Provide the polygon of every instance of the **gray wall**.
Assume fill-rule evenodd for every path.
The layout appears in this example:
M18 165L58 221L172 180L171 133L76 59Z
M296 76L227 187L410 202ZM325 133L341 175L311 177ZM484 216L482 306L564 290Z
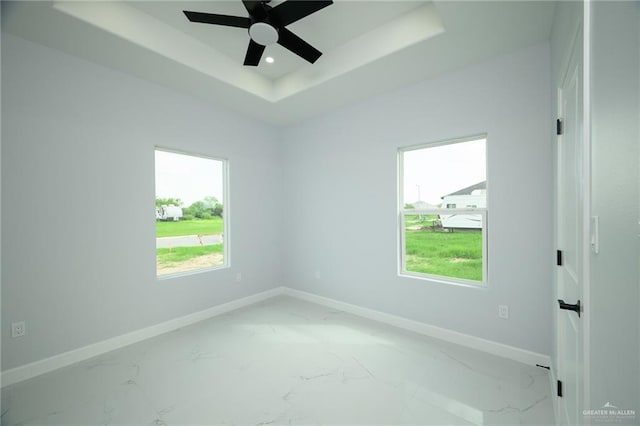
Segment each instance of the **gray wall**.
M640 320L638 305L640 298L640 249L638 235L640 212L639 182L640 108L640 4L636 2L593 2L592 7L591 82L592 204L591 214L600 218L600 253L591 255L591 303L589 307L591 315L591 367L589 372L591 380L591 399L589 408L599 408L608 401L623 409L636 409L636 424L640 422L640 350L639 346Z
M4 370L200 310L280 285L281 277L279 223L281 216L281 170L278 133L275 129L162 88L3 33L2 38L2 254L2 366ZM233 247L231 268L167 280L155 280L154 149L156 145L230 159L231 242ZM20 320L27 321L27 336L11 339L9 323ZM242 283L235 283L235 272L242 272Z
M4 34L2 55L3 115L2 178L3 324L25 319L29 333L22 339L11 339L3 326L2 366L4 370L177 317L282 284L545 354L551 351L551 297L552 161L550 109L549 48L543 44L376 98L284 130L278 130L137 79ZM487 132L488 136L489 224L489 286L484 290L397 277L397 147ZM154 230L153 207L153 149L155 144L230 159L232 268L170 280L155 280ZM497 304L509 304L511 317L507 321L497 318ZM236 272L244 274L242 283L234 282Z
M553 163L552 159L550 110L549 49L546 44L531 48L375 98L285 130L283 147L286 209L284 216L285 284L291 287L545 354L551 351L552 243ZM488 132L489 283L486 289L469 288L397 276L397 147ZM510 319L505 321L497 317L498 304L510 305Z

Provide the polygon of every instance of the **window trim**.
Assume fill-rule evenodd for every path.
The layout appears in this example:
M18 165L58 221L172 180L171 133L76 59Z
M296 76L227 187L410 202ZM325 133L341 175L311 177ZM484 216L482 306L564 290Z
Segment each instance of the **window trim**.
M485 165L488 172L488 164L489 150L487 132L464 137L437 141L433 142L401 147L397 150L398 180L397 225L398 233L398 276L408 278L419 279L428 281L486 290L489 286L488 281L489 260L488 249L488 241L489 223L488 219L489 199L487 194L487 208L461 208L410 209L405 209L404 184L404 153L418 150L479 140L485 140ZM472 280L410 271L406 270L405 222L404 217L408 215L433 214L451 214L452 210L458 213L482 214L482 281ZM488 176L484 176L487 182L487 190L489 187Z
M230 249L231 245L230 230L230 205L231 207L229 192L229 162L228 158L209 155L198 152L189 151L155 145L153 149L153 155L155 159L156 150L165 152L218 161L222 162L222 178L223 204L224 208L223 213L223 233L224 237L223 244L223 264L220 265L161 275L158 275L156 269L155 274L156 280L160 281L180 277L190 276L213 271L227 269L231 268L231 262ZM153 176L154 200L155 200L156 169L154 160L154 172ZM156 268L157 262L157 254L154 248L154 269ZM154 221L154 237L155 235L155 219Z

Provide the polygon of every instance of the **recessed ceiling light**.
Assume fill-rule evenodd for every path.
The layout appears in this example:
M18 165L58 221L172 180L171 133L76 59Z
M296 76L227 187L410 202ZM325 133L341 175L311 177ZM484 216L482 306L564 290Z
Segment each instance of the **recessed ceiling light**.
M265 58L265 61L270 64L273 63L274 63L274 58L269 56Z

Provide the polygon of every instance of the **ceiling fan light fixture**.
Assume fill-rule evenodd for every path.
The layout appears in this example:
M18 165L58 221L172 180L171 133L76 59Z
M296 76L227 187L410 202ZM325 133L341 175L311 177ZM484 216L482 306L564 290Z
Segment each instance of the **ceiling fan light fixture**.
M275 61L273 57L269 56L268 55L265 59L266 62L270 64L274 63L274 61Z
M263 46L274 44L278 41L278 31L274 27L267 23L263 22L256 22L249 27L249 34L251 39L255 42Z

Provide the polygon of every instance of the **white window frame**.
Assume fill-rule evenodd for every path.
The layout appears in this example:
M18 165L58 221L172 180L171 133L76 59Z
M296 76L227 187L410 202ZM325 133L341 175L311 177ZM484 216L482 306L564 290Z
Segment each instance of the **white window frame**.
M164 280L214 271L216 270L227 269L231 267L230 250L231 243L230 232L230 212L229 181L229 162L227 158L219 157L158 146L155 146L153 153L155 157L155 151L161 151L165 152L218 161L222 162L222 169L223 213L223 264L186 271L160 275L155 274L157 280ZM155 199L155 189L156 169L154 164L154 201ZM157 263L157 254L154 249L154 257ZM154 222L154 237L155 235L155 220Z
M481 134L468 137L398 148L398 241L399 245L398 268L398 276L416 278L435 282L479 288L486 288L488 284L488 232L489 228L488 219L488 197L486 208L448 208L444 207L431 209L404 209L406 201L404 195L404 153L411 151L484 139L486 152L488 152L487 145L487 134ZM478 281L460 278L410 271L406 271L406 237L405 216L410 215L433 215L452 214L452 212L459 214L479 214L482 218L482 280ZM487 153L485 160L489 157Z

